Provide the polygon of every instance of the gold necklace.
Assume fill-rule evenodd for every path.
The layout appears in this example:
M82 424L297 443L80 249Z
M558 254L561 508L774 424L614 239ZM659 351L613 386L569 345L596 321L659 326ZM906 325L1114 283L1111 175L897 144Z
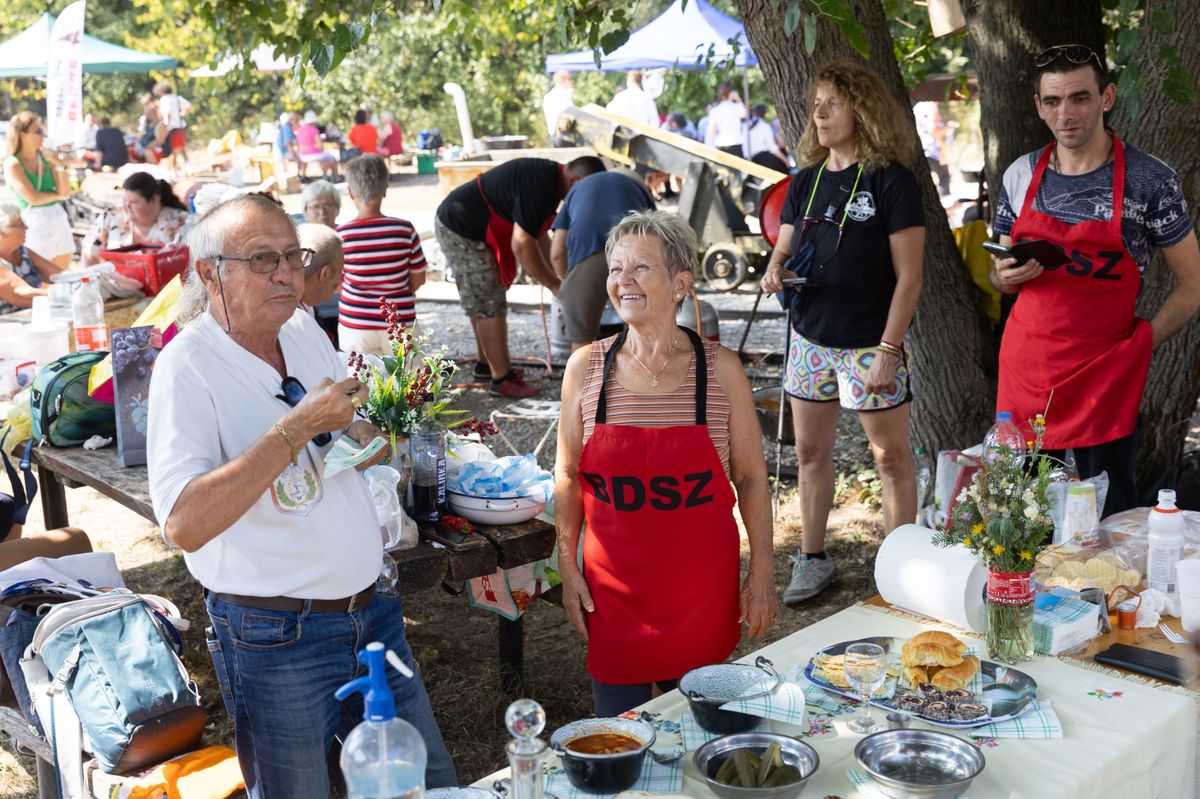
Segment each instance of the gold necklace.
M672 344L664 363L657 373L652 370L636 355L631 348L630 353L638 364L648 373L651 375L651 387L658 387L658 375L662 373L669 363L671 357L675 354L677 346L677 339L673 337Z

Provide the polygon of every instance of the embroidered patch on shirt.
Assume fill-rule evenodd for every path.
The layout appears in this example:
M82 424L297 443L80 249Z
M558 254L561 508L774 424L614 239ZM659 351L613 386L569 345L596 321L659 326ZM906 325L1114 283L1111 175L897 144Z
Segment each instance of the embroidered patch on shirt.
M275 481L271 490L272 500L277 510L284 514L305 516L321 501L323 490L319 474L306 450L298 454L297 464L289 464Z

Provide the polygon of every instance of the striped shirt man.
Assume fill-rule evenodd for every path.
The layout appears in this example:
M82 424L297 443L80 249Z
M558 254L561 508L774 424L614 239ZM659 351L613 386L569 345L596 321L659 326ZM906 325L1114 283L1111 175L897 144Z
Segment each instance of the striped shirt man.
M411 223L403 219L381 216L350 221L336 228L344 242L345 262L339 307L339 324L359 330L381 330L388 327L379 306L380 298L386 298L395 305L401 320L410 327L415 320L415 308L413 292L410 286L410 275L424 273L426 262L417 232Z

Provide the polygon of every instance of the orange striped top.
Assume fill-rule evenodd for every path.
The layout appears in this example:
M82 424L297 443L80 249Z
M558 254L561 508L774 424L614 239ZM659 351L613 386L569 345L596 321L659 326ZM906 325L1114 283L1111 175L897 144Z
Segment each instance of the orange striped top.
M660 428L695 424L695 358L693 354L685 379L679 387L669 393L659 394L637 393L626 388L611 376L607 388L607 420L608 424ZM709 433L728 478L729 470L730 436L729 431L730 404L717 379L716 372L716 358L719 344L703 339L708 375L707 416ZM586 446L594 428L605 354L615 341L615 336L596 343L591 350L580 400L583 418L583 441Z

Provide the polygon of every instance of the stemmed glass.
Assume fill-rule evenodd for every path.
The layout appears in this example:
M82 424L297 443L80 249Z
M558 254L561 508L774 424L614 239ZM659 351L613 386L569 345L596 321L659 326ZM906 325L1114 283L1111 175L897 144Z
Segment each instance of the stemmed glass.
M846 647L844 655L844 672L847 679L858 692L862 705L860 715L847 725L852 732L869 735L884 728L870 716L870 700L874 693L885 681L887 668L886 653L881 646L869 643L856 643Z

